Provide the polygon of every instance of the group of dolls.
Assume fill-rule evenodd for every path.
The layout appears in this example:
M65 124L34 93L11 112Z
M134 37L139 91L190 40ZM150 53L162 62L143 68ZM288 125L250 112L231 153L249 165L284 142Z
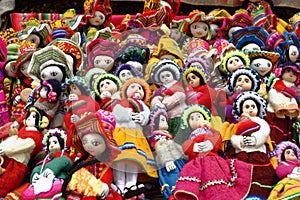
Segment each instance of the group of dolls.
M109 0L85 0L84 5L84 15L77 15L74 9L68 9L60 20L44 22L33 19L22 24L23 29L17 32L11 28L0 32L0 192L0 199L40 199L113 199L146 199L148 194L161 193L165 200L208 199L300 199L300 166L299 113L300 53L299 12L286 22L275 15L273 2L269 0L249 0L243 2L243 8L231 15L225 10L216 9L207 14L198 10L192 11L186 19L175 20L180 4L179 0L145 0L144 11L133 16L127 15L117 27L111 23L112 11Z

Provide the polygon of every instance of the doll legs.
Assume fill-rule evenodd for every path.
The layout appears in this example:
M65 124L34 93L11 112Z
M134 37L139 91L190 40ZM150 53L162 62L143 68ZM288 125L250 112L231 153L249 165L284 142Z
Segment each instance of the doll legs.
M121 193L125 192L124 191L126 181L125 177L126 179L125 168L126 170L125 166L126 167L125 163L121 162L117 162L119 163L114 164L113 168L114 182L116 186L120 189Z

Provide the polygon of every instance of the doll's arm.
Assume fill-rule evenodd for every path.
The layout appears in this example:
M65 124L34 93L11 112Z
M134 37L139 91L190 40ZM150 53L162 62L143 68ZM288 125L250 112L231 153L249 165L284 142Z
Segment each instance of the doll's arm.
M17 154L25 152L32 152L36 145L35 144L34 140L30 138L27 138L23 139L16 136L10 136L12 137L8 139L0 144L0 150L2 150L4 154L8 156L12 156L15 154ZM15 145L12 145L13 144Z
M176 92L171 96L169 96L165 97L163 101L162 102L167 108L169 110L173 109L174 107L178 106L179 103L184 103L186 98L186 96L184 92Z
M130 122L131 120L132 109L130 108L122 107L122 106L118 104L119 105L116 105L113 109L113 113L116 118L116 121L123 122Z
M232 145L236 150L240 150L240 152L243 148L244 147L243 136L239 135L232 135L231 140Z
M163 97L161 96L156 96L152 98L151 103L151 109L155 109L153 108L157 107L165 108L165 105L162 103Z
M270 127L268 123L265 120L258 117L251 117L251 120L259 124L260 125L260 129L259 130L252 133L251 136L255 137L256 141L256 145L254 146L259 147L265 145L266 142L269 136L270 132Z

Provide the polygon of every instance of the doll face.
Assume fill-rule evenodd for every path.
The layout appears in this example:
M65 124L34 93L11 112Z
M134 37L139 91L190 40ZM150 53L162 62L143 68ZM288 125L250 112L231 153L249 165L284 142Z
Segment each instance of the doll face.
M248 50L261 50L260 46L255 43L250 43L248 44L244 46L243 46L241 50L244 52Z
M173 74L169 71L164 71L159 74L159 78L160 82L162 82L163 85L167 84L173 81L174 79Z
M236 69L241 67L245 66L243 62L240 57L236 56L232 56L232 57L228 59L227 64L227 69L230 73L231 72Z
M258 59L254 59L251 63L251 67L261 75L262 77L269 73L272 69L273 66L271 61L267 59L263 58L256 58Z
M243 103L242 110L243 113L247 113L248 114L252 117L257 116L258 112L258 109L256 104L253 100L249 99L247 100Z
M297 79L297 73L292 70L293 69L288 68L286 69L285 69L282 75L282 79L291 83L295 83L295 82Z
M285 161L296 160L297 160L297 158L293 150L291 149L287 149L284 151L284 155Z
M37 47L40 45L41 41L40 37L36 34L31 34L26 38L26 42L27 40L28 42L36 44Z
M31 112L28 117L27 116L25 123L26 121L26 126L29 127L35 127L36 120L37 116L37 113L35 112Z
M90 155L94 156L98 156L102 154L105 150L106 148L106 144L104 140L100 134L98 133L87 133L89 134L85 134L81 139L83 147Z
M55 136L53 136L49 138L49 151L56 150L61 150L60 144L58 138Z
M77 94L75 95L80 96L82 94L79 87L75 84L71 84L69 87L70 91L70 94Z
M14 72L14 67L15 61L11 61L9 62L5 65L4 70L7 76L12 77L16 77L15 70Z
M181 37L181 32L177 29L179 28L174 28L176 29L171 29L170 37L176 41L178 41Z
M63 78L63 73L60 68L56 66L50 66L52 65L48 66L41 71L41 79L44 80L55 79L62 83L64 81Z
M216 24L210 24L210 26L211 34L212 38L216 38L218 36L218 32L219 26Z
M159 130L167 130L168 128L168 123L166 117L164 115L160 115L159 118Z
M114 61L112 57L105 55L100 55L96 56L93 62L93 64L95 68L99 68L105 70L107 72L109 72L112 68L114 64Z
M289 58L291 62L296 62L299 56L299 51L297 47L298 46L292 45L291 45L288 50L288 52Z
M243 91L250 91L252 87L252 82L250 78L248 76L244 75L241 75L237 78L235 87L240 86L243 88Z
M126 95L127 97L131 97L141 100L143 99L145 94L143 88L140 84L136 83L133 83L129 85L126 91Z
M199 112L194 112L190 114L188 122L191 129L194 130L201 127L202 126L203 126L205 121L206 121L203 115Z
M122 70L119 74L119 77L122 82L124 82L124 81L129 79L133 77L133 75L131 71L127 69Z
M27 61L23 63L20 67L20 71L24 76L29 77L28 70L27 72L30 61Z
M133 67L138 71L142 73L143 73L144 68L142 64L136 61L129 61L125 64L128 64Z
M195 22L190 25L190 30L193 37L200 38L207 36L209 29L209 28L208 24L207 24L203 22Z
M105 20L105 16L102 12L98 11L95 11L94 17L93 18L89 18L89 23L95 26L102 26L100 25L104 24Z
M117 87L116 83L109 79L105 79L101 81L99 85L100 89L99 87L100 93L101 93L105 91L107 91L111 93L112 94L116 93L117 91Z
M192 72L190 73L186 76L186 77L188 84L189 85L194 88L200 85L201 81L199 77L195 74Z
M40 91L40 96L43 98L47 98L48 88L44 86L43 86Z

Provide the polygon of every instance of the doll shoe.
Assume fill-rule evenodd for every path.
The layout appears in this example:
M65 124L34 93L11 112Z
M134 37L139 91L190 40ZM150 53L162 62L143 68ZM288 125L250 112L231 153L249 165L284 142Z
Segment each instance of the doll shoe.
M143 185L145 184L139 184L137 185L133 185L128 188L129 187L125 187L124 190L124 198L128 199L129 198L136 196L145 192L146 190L145 186Z

